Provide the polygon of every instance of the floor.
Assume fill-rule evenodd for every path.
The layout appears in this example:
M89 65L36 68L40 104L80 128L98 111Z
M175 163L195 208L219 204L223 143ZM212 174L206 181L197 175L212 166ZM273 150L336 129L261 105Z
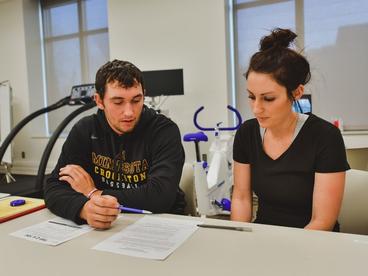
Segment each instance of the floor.
M36 189L35 186L36 180L36 176L34 175L17 175L15 174L11 175L15 178L16 182L7 183L6 179L4 174L0 174L0 192L3 193L8 193L14 195L18 195L28 197L43 198L43 194L42 191Z

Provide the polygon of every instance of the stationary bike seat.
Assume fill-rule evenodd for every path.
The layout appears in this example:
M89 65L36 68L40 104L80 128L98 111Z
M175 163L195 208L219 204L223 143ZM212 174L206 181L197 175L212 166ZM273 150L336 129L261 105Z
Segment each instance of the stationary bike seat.
M204 132L200 131L201 132L193 133L189 133L184 135L183 140L186 142L195 141L193 142L208 141L208 137L207 136Z

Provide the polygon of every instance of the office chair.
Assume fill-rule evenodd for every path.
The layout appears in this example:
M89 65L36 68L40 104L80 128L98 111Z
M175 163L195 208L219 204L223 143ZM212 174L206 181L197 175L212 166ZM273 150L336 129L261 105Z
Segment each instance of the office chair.
M341 209L340 214L338 220L340 223L340 231L346 233L359 234L368 235L368 171L358 170L352 169L346 172L346 176L345 191L344 195Z
M179 184L180 188L184 191L187 204L187 205L184 211L186 215L190 215L195 216L197 215L196 206L197 206L196 202L196 198L194 186L194 179L193 168L192 164L185 163L184 165L182 174L181 179Z

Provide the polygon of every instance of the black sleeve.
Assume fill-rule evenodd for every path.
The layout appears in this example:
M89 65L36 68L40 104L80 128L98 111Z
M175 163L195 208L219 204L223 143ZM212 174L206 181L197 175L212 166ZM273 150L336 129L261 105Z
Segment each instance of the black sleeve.
M246 121L237 131L234 139L233 150L233 160L237 162L245 164L249 164L250 162L249 151L248 149L250 145L250 141L246 138L250 136L249 129L249 128Z
M184 162L184 151L182 146L180 133L178 128L175 124L171 124L156 133L150 142L151 156L151 162L146 183L137 189L116 190L104 189L103 194L115 196L121 204L131 207L139 208L151 211L157 213L170 212L175 203Z
M88 150L88 140L85 128L82 124L79 123L73 127L66 140L62 148L62 151L56 166L44 185L44 195L46 206L50 211L59 216L73 221L79 224L85 223L85 221L80 218L80 211L88 199L82 194L75 191L66 181L59 181L59 169L68 164L76 164L86 169L88 166L87 160Z
M345 145L340 130L334 126L330 126L326 132L322 135L320 137L317 152L315 167L316 172L324 173L328 173L345 171L351 169L347 161Z

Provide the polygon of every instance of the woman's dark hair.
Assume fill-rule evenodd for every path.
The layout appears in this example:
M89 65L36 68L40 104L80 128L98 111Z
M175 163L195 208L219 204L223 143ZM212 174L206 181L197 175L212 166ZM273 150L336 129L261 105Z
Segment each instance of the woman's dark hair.
M289 48L289 45L294 41L297 36L295 33L288 29L275 28L277 29L272 30L271 34L262 38L260 42L260 51L254 54L251 58L247 72L244 74L247 79L249 74L252 70L254 72L270 74L279 85L286 86L288 97L293 100L292 92L301 84L304 85L310 80L311 76L309 63L304 56Z
M105 92L106 85L113 82L118 81L119 85L125 88L129 88L138 85L136 84L141 84L144 93L144 83L142 73L136 66L131 63L127 61L123 61L114 59L116 60L107 62L107 63L100 67L96 74L95 85L97 93L100 95L101 99L103 99Z

